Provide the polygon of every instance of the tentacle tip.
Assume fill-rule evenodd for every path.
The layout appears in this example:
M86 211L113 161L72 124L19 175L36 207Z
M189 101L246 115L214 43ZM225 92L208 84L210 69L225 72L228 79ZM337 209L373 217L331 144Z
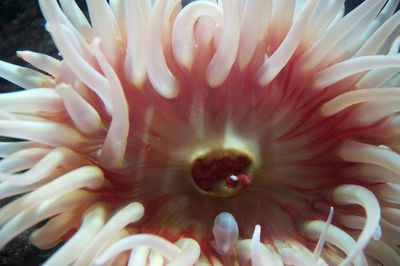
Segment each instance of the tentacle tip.
M254 231L253 236L256 235L257 236L261 234L261 226L257 224L256 226L255 224L255 228Z
M26 51L18 50L20 51L16 51L17 58L18 57L22 59L25 59L23 58L25 53L26 53Z
M249 64L251 60L251 58L242 56L239 56L238 62L239 68L241 71L246 68Z
M320 109L320 115L323 117L328 117L334 115L332 112L330 112L329 108L325 105L323 105Z
M172 99L177 98L180 92L180 87L176 84L178 83L174 82L174 85L170 86L169 89L165 90L166 89L160 90L158 90L158 93L163 97L167 99Z
M223 212L216 216L214 222L214 226L212 231L215 239L215 247L216 251L222 255L227 256L231 255L233 251L236 240L237 242L239 232L237 223L233 215L227 212Z
M315 89L320 90L328 86L329 85L326 85L324 81L317 77L314 81L313 84L312 88L313 87Z
M191 56L182 56L184 57L177 58L179 62L186 70L191 71L193 66L193 57Z
M211 88L215 88L221 86L225 81L227 77L228 73L221 73L223 72L216 73L214 69L211 69L210 66L207 70L206 79L208 84Z
M258 83L262 86L266 86L272 82L278 73L269 67L265 66L263 68L259 69L258 74L259 78L258 79Z

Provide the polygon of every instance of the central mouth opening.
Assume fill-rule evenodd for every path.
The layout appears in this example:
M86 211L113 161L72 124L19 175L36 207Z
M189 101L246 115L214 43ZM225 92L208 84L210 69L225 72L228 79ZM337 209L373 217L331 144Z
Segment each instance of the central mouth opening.
M218 150L209 152L196 158L193 163L191 172L193 181L199 190L204 194L216 197L229 197L234 196L251 186L252 178L250 172L252 162L249 156L241 151L230 149L226 149L224 150Z

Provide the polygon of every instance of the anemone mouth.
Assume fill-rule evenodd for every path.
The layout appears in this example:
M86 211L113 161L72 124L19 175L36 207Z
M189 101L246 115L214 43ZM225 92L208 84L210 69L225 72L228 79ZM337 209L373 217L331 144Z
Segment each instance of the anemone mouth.
M399 50L400 42L398 38L399 13L392 15L399 0L367 0L351 13L343 17L343 0L277 1L194 1L183 7L180 0L136 1L87 0L90 23L73 0L39 0L40 5L47 22L47 27L62 55L62 60L27 51L18 54L42 72L20 67L0 61L0 75L28 90L0 95L0 136L24 139L19 143L0 142L0 198L23 195L0 209L0 247L4 246L15 236L36 223L48 219L47 223L32 233L31 242L45 250L66 239L65 244L47 261L45 265L103 265L114 264L233 265L362 265L377 261L386 265L397 265L399 260L399 124Z
M219 150L217 151L213 151L198 157L192 164L191 176L196 186L201 192L211 196L220 197L228 197L236 195L246 188L251 185L252 181L251 169L251 161L250 157L240 151L232 150Z

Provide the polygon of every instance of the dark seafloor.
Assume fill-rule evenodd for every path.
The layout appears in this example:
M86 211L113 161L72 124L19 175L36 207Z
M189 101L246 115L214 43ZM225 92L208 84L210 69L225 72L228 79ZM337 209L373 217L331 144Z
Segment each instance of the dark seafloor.
M27 64L16 56L16 51L21 50L29 50L48 54L54 56L58 56L57 51L49 35L44 28L45 22L39 8L37 0L0 0L0 60L6 61L12 63L27 66ZM0 251L0 266L35 266L43 264L49 256L55 252L59 246L49 250L44 251L36 248L29 243L29 236L33 228L21 234L8 244L4 249ZM18 87L0 78L0 93L12 90L17 90ZM346 0L346 5L347 13L364 0ZM85 10L87 10L83 0L75 1ZM0 207L14 199L14 198L0 201ZM6 139L0 137L0 142ZM192 1L183 1L187 3Z

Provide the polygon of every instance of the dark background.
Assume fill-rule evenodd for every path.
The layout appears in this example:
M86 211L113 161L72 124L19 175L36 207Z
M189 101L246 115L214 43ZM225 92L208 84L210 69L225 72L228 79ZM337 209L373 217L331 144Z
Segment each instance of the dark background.
M21 50L31 50L37 52L45 53L53 56L57 56L57 51L49 35L44 28L44 21L36 0L0 0L0 59L12 63L22 65L27 64L16 56L16 51ZM29 235L32 230L30 230L20 235L7 245L7 247L0 252L0 266L34 266L42 264L55 250L43 251L39 250L29 244ZM348 0L346 3L346 12L350 11L356 6L360 4L364 0ZM0 90L6 90L15 89L15 86L0 78ZM78 0L77 2L85 11L86 8L83 0ZM0 205L4 205L4 200Z

